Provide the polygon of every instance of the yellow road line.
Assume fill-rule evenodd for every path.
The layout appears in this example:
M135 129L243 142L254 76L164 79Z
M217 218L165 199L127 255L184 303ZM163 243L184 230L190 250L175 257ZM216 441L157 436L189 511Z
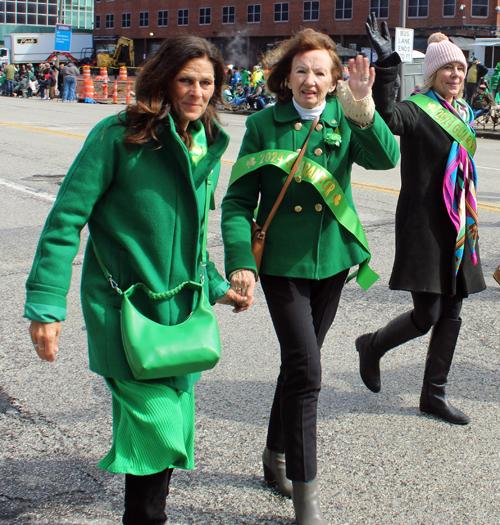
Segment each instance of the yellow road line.
M2 122L0 122L0 125L18 128L47 133L81 139L86 139L85 135L74 134L58 131L17 124ZM400 193L398 189L382 186L378 186L369 184L352 182L353 187L394 194L398 194ZM483 203L478 203L479 208L487 210L500 212L500 206L498 205ZM233 161L221 160L222 164L233 166L236 163Z
M84 135L73 134L59 131L51 130L43 128L38 128L36 127L17 124L8 123L4 122L0 122L0 125L18 128L41 132L70 137L81 139L86 139L86 136Z

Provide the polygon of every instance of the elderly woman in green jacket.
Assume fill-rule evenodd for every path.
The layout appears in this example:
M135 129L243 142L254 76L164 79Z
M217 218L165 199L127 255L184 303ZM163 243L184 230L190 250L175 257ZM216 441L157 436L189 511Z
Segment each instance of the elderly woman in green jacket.
M58 348L61 323L66 317L66 297L70 286L72 262L78 251L81 230L87 223L92 241L87 244L82 274L81 296L88 337L90 369L105 378L113 397L113 444L109 453L99 464L102 469L126 474L124 525L165 524L165 502L172 468L192 469L194 465L194 401L193 386L200 373L146 381L136 381L126 359L120 332L120 297L106 280L96 257L96 252L122 290L140 281L156 293L171 289L186 281L200 281L201 275L210 301L235 305L236 310L245 309L246 299L237 295L211 263L203 265L202 242L208 176L212 174L213 186L217 183L221 157L228 144L228 137L218 124L216 109L221 100L225 66L216 49L202 38L181 36L168 38L137 79L137 101L116 117L107 118L93 129L65 178L43 230L27 285L26 317L31 319L30 336L40 359L53 362ZM171 326L182 322L192 311L193 295L182 292L167 301L152 302L144 295L134 294L135 307L159 323Z
M306 29L282 44L266 58L270 71L267 81L268 89L277 95L278 104L248 118L247 129L227 194L222 205L222 230L224 242L226 271L234 289L252 301L257 270L251 247L250 225L258 204L256 222L261 225L265 222L283 186L294 160L311 131L304 157L266 234L266 241L259 275L281 348L281 367L270 417L267 442L263 455L264 477L270 482L276 482L280 494L292 496L298 525L325 524L317 499L316 430L317 401L321 385L320 348L335 316L341 292L351 267L359 265L358 282L366 289L376 278L368 266L370 254L352 199L350 176L353 162L369 169L389 169L395 166L399 156L396 141L384 122L375 111L371 96L374 72L362 56L351 62L349 83L342 83L343 72L334 41L325 35Z

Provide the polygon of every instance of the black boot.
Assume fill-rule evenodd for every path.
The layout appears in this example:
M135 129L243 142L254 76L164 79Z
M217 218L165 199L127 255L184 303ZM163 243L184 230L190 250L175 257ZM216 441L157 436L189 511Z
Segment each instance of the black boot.
M123 525L165 525L167 518L165 512L166 498L169 492L169 484L173 469L168 469L152 475L140 476L126 474L125 481L125 512L123 516Z
M470 418L459 410L453 407L446 398L445 389L447 378L452 362L457 340L461 326L461 319L456 320L444 318L440 318L433 328L428 350L425 368L423 386L420 401L420 408L422 412L434 414L450 423L464 425L470 423Z
M380 391L381 386L380 377L380 359L387 351L417 337L424 335L414 324L412 320L412 312L409 311L392 320L384 327L373 333L364 334L356 339L355 343L360 359L360 374L363 381L367 388L376 393Z

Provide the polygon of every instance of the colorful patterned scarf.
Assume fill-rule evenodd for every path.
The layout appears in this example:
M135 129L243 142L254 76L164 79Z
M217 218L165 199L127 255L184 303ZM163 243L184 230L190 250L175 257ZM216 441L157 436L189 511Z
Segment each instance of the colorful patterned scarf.
M455 255L455 273L456 275L462 261L466 238L470 248L472 264L477 264L476 244L477 238L477 223L478 219L476 194L477 178L476 168L473 159L462 145L454 141L450 150L444 177L443 192L446 207L451 220L457 232ZM464 101L454 99L457 110L441 97L431 91L424 94L437 101L445 108L472 128L473 116L472 112Z

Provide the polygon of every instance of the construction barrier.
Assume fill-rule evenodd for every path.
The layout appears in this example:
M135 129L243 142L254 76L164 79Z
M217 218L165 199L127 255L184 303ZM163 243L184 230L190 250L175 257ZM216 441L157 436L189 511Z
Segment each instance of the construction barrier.
M118 103L118 83L116 78L114 84L113 99L113 103L116 104Z
M90 66L86 65L84 65L83 68L83 75L84 79L87 79L91 77L90 68Z
M119 75L118 80L123 81L127 81L128 76L127 75L127 69L125 66L121 66L119 70Z
M94 101L94 97L95 93L94 88L94 83L93 79L91 77L87 78L84 78L84 84L83 97L85 102L93 103Z
M106 79L103 83L102 87L103 89L103 96L106 101L108 98L108 80Z
M108 74L107 67L100 67L100 72L99 76L104 78L104 77L108 78Z
M130 78L128 78L127 87L126 105L130 104L131 98L130 100L131 86L131 82Z

